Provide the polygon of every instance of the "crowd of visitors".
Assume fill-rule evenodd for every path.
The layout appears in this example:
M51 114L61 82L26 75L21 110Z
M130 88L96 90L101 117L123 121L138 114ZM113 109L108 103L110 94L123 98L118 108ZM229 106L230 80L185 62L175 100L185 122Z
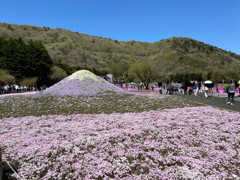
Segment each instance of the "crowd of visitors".
M197 96L198 93L204 93L204 96L207 97L214 94L218 96L219 96L220 92L219 89L218 84L214 84L213 82L209 81L200 82L196 81L189 81L178 83L180 82L172 82L166 81L168 82L149 83L148 88L145 87L144 83L135 83L131 82L130 84L126 83L122 83L120 87L126 90L130 89L146 90L144 89L153 90L159 89L160 94L162 94L164 90L166 93L167 94L176 94L180 93L184 94L193 95ZM227 90L227 86L226 86L223 92L223 87L219 88L221 89L221 93L228 93ZM239 85L237 84L235 88L236 92L237 90Z
M12 85L10 85L2 83L2 81L0 81L0 94L18 93L28 92L32 91L36 91L37 89L37 88L29 86L23 85L25 86L20 85L22 86L16 84Z
M176 82L166 82L168 83L160 82L158 83L159 91L161 95L163 90L167 91L166 92L166 94L175 94L179 93L192 95L192 94L196 95L200 92L205 94L205 97L208 97L209 94L214 94L214 93L219 95L219 88L217 84L216 85L212 82L210 81L208 81L212 83L202 82L194 81L192 81L188 82L184 82L180 83ZM232 81L234 80L230 80L228 83L228 85L225 89L224 87L224 93L235 92L237 92L239 85L237 85ZM230 91L229 89L230 83L231 85Z
M220 94L218 85L215 86L213 82L210 81L206 82L208 81L202 82L192 81L190 82L186 82L180 83L172 82L170 83L168 82L165 84L161 82L158 83L159 91L159 92L161 95L164 89L166 92L166 94L177 94L179 93L192 95L194 92L194 94L196 97L199 92L204 93L204 96L207 97L211 94L212 95L214 94L218 96ZM237 88L239 92L240 91L239 88L240 80L239 83L235 84L233 80L229 80L226 88L224 88L224 92L228 94L228 105L234 105L234 100L235 92L237 92Z
M196 96L200 89L199 87L202 87L203 83L201 83L196 81L193 81L189 82L184 82L180 83L176 82L166 82L168 83L160 82L158 84L160 94L162 94L163 90L166 90L166 94L179 94L177 93L187 94L187 92L190 96L194 91L194 96L195 94Z

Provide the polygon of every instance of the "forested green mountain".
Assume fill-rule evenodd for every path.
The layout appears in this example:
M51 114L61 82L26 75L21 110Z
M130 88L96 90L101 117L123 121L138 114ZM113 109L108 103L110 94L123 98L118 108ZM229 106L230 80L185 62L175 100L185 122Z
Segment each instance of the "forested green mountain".
M136 62L147 61L152 64L153 70L156 74L162 74L171 75L169 74L200 73L206 74L209 72L217 72L221 73L234 72L240 73L240 55L220 49L216 47L192 39L181 37L173 37L168 39L164 39L157 42L151 43L135 41L121 41L100 37L92 36L59 28L53 29L46 27L39 27L27 25L19 25L3 23L0 23L0 36L7 38L16 38L21 37L26 42L31 40L36 41L41 41L47 50L54 64L66 64L72 66L76 66L92 68L99 70L107 70L110 64L115 63L119 63L127 69Z

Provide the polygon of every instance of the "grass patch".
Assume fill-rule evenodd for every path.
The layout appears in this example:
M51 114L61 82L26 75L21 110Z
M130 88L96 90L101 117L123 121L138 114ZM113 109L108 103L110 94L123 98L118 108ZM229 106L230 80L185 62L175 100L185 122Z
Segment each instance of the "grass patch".
M1 112L0 119L6 117L16 117L33 116L50 115L54 115L85 114L99 114L103 113L107 114L116 113L120 113L141 112L146 111L167 109L187 107L200 106L194 102L190 102L177 96L163 95L153 92L153 93L134 95L116 96L118 95L110 96L88 97L78 96L80 97L48 97L34 98L30 95L22 96L10 96L1 98L0 105Z

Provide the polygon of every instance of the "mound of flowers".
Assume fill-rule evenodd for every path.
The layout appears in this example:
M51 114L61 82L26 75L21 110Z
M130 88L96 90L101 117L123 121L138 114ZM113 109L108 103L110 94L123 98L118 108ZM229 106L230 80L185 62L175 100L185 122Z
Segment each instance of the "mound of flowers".
M240 114L231 112L218 110L211 107L189 107L185 108L181 108L138 113L112 114L103 114L93 115L89 114L61 115L52 115L36 117L31 116L19 118L7 118L1 119L0 124L1 129L0 138L0 147L2 147L4 156L11 161L16 161L20 166L19 173L26 179L141 179L239 179L240 175L239 165L240 159Z
M36 93L34 97L49 96L62 96L60 97L69 96L74 96L72 97L81 96L97 96L116 95L120 95L133 94L133 93L126 91L123 90L110 83L104 79L94 74L87 70L80 70L67 77L61 81L50 87L41 92Z

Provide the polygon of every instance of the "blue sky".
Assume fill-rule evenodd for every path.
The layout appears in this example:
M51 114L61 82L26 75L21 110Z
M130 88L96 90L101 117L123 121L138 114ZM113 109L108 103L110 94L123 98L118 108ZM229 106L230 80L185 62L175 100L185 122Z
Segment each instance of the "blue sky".
M81 33L122 41L128 41L133 40L147 42L152 42L173 37L188 37L220 48L240 55L240 0L66 0L0 0L0 22L4 22L12 24L23 24L40 26L44 26L52 28L62 28Z

